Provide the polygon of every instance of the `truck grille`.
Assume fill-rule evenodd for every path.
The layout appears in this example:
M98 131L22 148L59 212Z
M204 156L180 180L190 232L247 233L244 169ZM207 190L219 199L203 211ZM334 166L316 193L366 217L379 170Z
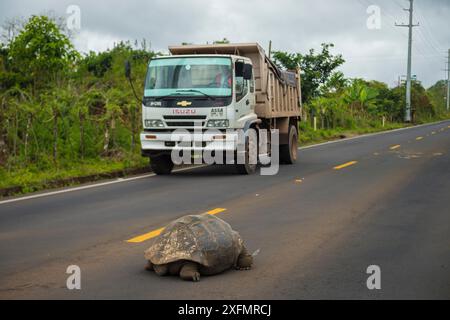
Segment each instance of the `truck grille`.
M190 127L199 126L203 127L205 125L205 121L179 121L175 122L171 121L167 121L166 124L170 127Z
M188 115L184 115L180 116L164 116L163 118L166 120L182 120L180 121L187 120L206 120L207 116L198 115L186 116Z
M174 115L170 115L166 116L163 116L164 120L173 120L171 121L166 121L166 125L169 127L187 127L204 126L206 121L207 116L203 115L182 115L178 116Z

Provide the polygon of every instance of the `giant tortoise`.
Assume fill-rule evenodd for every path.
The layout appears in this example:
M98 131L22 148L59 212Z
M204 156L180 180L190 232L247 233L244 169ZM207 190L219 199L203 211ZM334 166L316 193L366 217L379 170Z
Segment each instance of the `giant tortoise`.
M147 270L153 270L158 276L173 275L179 275L183 280L194 281L200 281L200 275L215 275L234 267L240 270L249 270L253 262L253 257L247 251L239 234L231 228L229 224L215 216L207 214L201 215L190 215L177 219L164 228L159 236L153 239L153 243L145 253L145 257L148 261Z

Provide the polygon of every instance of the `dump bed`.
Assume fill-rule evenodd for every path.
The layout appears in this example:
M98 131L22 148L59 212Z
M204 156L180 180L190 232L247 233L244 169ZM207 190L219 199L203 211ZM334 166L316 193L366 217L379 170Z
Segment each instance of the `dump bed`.
M211 54L234 55L248 57L252 61L255 79L256 99L256 114L261 118L300 117L301 107L301 98L300 75L299 71L292 72L280 70L266 55L262 47L255 43L249 43L247 44L224 44L202 45L193 45L171 46L169 50L171 54L177 55Z

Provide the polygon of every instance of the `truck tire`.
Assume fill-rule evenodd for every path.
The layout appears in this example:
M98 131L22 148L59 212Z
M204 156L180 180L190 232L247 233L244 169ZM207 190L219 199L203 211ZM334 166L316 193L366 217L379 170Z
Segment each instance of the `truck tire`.
M255 173L257 168L257 164L250 164L250 150L254 150L254 148L256 148L256 152L258 152L257 142L256 141L256 146L254 142L250 143L250 141L249 137L246 137L245 144L245 162L244 164L240 164L236 163L236 169L239 174L244 175L251 175ZM238 159L236 156L236 161L238 161Z
M170 154L166 154L168 155L162 155L150 158L150 164L152 171L158 175L167 175L171 174L172 171L174 166L174 163L172 162Z
M284 164L292 164L296 163L297 159L298 147L298 134L297 129L296 127L292 125L289 129L288 135L289 139L289 144L287 145L280 145L280 162Z

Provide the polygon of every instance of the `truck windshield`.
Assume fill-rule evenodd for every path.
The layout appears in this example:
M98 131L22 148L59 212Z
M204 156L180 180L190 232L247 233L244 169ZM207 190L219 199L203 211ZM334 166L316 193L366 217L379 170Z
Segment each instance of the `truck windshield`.
M186 58L171 58L155 59L150 62L147 74L144 93L145 97L160 97L181 95L198 96L229 97L232 93L232 78L231 59L223 57L188 57Z

